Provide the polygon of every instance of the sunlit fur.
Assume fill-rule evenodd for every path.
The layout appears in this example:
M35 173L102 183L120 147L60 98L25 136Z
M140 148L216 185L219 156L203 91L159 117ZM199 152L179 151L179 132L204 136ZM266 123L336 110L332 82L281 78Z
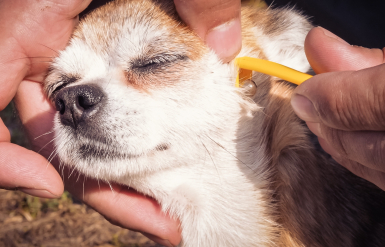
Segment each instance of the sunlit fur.
M354 246L354 231L348 228L352 225L358 229L365 228L364 224L337 221L333 211L325 203L325 194L331 202L340 198L345 182L334 182L336 176L346 176L356 183L357 179L317 151L305 126L294 114L289 103L293 85L258 73L252 75L258 90L253 99L244 96L242 90L234 87L236 72L233 63L223 64L177 16L172 3L161 1L128 1L118 0L96 10L81 21L68 46L53 63L45 84L46 93L54 100L53 90L65 82L64 78L75 78L66 87L87 84L99 85L108 97L100 116L90 128L81 132L61 124L59 114L55 117L55 131L58 154L62 162L93 178L127 185L158 200L165 212L180 219L183 239L181 245L187 247L275 246ZM290 10L259 10L242 7L243 47L239 55L268 59L305 72L310 70L303 49L303 42L310 25L305 18ZM166 63L154 70L136 68L135 64L149 59L167 59ZM356 216L353 211L341 213L347 218ZM349 202L342 199L334 204L338 207ZM93 155L88 155L85 147L92 147ZM328 182L332 184L330 191L322 188L329 188ZM324 181L328 175L333 181Z

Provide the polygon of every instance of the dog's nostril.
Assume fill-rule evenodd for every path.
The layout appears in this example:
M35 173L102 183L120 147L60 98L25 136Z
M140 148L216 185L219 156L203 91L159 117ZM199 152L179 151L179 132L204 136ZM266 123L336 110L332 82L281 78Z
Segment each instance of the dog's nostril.
M80 107L82 107L83 109L87 109L91 106L87 104L86 105L85 100L83 96L79 96L77 100L78 103Z
M81 95L79 97L78 95L77 101L78 105L85 110L92 108L93 106L98 104L100 100L99 97L96 97L96 98L91 95L84 95L86 96Z
M55 101L55 106L57 111L59 111L60 115L61 122L65 125L71 126L75 128L82 122L86 121L99 111L100 108L99 105L102 101L104 94L102 90L98 87L94 85L81 85L79 86L75 86L62 89L57 93Z

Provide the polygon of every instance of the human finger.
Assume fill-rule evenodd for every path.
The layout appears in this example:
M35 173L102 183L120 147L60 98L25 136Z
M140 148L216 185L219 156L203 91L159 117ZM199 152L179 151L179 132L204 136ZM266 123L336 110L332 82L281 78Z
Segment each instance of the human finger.
M57 198L63 193L64 186L60 177L56 170L52 166L45 158L31 151L14 144L5 142L0 142L0 187L7 189L17 189L34 196L50 198Z
M15 94L19 84L25 77L36 80L42 81L46 70L52 57L57 55L58 50L63 49L67 43L77 22L77 15L88 5L91 0L71 0L67 1L53 0L44 0L40 1L26 0L14 0L12 1L0 1L0 75L0 96L0 110L5 108Z
M354 70L358 70L375 66L385 62L385 51L380 49L371 49L357 46L353 46L348 43L329 31L321 27L314 27L308 34L305 41L305 51L309 62L316 74L334 71Z
M34 196L49 198L57 198L63 193L64 186L58 173L49 162L49 161L40 155L17 145L10 143L10 134L7 128L0 118L0 188L11 189L17 189Z
M345 131L334 129L318 123L312 123L308 122L307 125L312 132L320 138L320 143L323 149L332 156L341 159L348 159L357 162L374 170L385 172L385 132L363 131Z
M11 138L10 133L8 129L5 125L1 118L0 119L0 142L10 142Z
M385 64L358 71L336 72L320 74L306 81L294 91L291 101L294 110L299 117L308 122L314 122L321 123L329 127L344 130L372 130L376 131L385 129L385 109L383 106L385 102Z
M34 152L14 144L3 142L0 145L0 165L1 169L0 178L0 188L17 189L29 194L40 197L55 198L60 196L64 189L64 185L60 176L56 170L46 158ZM25 96L23 94L24 102L31 105L31 99L33 98L34 92L31 88L27 88ZM16 106L20 105L16 94L15 101ZM41 103L41 99L36 101ZM39 85L41 84L35 83L35 84ZM45 123L43 120L43 126Z
M234 58L237 55L241 48L241 23L240 16L241 0L236 0L174 0L175 5L179 15L186 24L190 26L207 45L214 50L217 54L224 62L228 62Z
M159 243L166 246L176 246L181 240L179 222L177 219L172 219L170 216L163 212L159 204L154 200L138 193L135 191L124 186L113 184L108 185L101 181L100 182L80 176L80 180L77 174L68 179L66 188L72 194L86 203L104 216L107 220L116 225L136 231L142 232L146 236Z
M337 162L346 168L354 174L374 184L383 190L385 190L385 173L375 170L360 164L357 162L348 159L333 157Z
M48 65L42 61L31 61L35 58L46 58L51 56L58 47L64 47L68 40L76 23L75 15L87 6L87 1L77 0L63 2L61 1L20 1L0 1L0 48L0 72L1 76L0 81L0 109L4 108L14 96L18 86L24 77L39 74L41 79ZM49 162L39 155L26 150L13 144L3 143L1 151L3 155L2 164L2 173L5 177L2 179L3 187L24 187L25 192L38 196L53 197L42 192L45 188L48 192L52 192L55 198L62 193L63 185L60 178ZM42 168L42 163L38 163L43 161L43 166L47 168L38 174L42 176L33 176L34 172ZM29 179L22 179L29 174ZM47 180L51 186L47 188ZM30 158L28 163L26 157ZM27 165L29 169L24 169ZM17 165L21 167L15 167Z

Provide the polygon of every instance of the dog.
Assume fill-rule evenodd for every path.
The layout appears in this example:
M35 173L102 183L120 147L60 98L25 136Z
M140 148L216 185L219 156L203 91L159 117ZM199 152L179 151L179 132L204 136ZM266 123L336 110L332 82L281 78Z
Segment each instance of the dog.
M180 220L182 232L182 247L293 246L385 246L385 196L382 190L347 171L323 151L304 123L294 113L289 102L295 86L278 78L254 72L251 80L255 88L252 94L234 86L238 71L233 62L223 63L178 16L171 0L115 0L93 11L81 20L68 45L53 62L44 84L45 91L57 110L54 126L56 148L61 162L85 175L99 180L126 185L155 199L166 213ZM311 26L306 18L292 9L258 9L242 6L242 49L238 56L250 56L274 61L303 72L311 71L304 52L304 39Z

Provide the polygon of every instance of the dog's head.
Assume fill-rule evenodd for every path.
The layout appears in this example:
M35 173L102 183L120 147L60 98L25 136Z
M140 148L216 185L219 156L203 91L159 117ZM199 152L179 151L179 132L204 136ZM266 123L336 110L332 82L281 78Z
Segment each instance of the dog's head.
M127 174L141 174L191 163L203 149L210 148L202 145L201 140L206 134L217 135L237 122L242 98L234 87L235 73L233 66L220 63L216 55L205 46L200 39L179 20L172 5L149 1L118 1L112 2L93 12L80 22L68 46L54 62L45 82L45 89L48 96L56 107L55 128L56 145L60 159L67 165L74 166L81 172L94 177L111 180ZM225 133L230 136L235 133Z

